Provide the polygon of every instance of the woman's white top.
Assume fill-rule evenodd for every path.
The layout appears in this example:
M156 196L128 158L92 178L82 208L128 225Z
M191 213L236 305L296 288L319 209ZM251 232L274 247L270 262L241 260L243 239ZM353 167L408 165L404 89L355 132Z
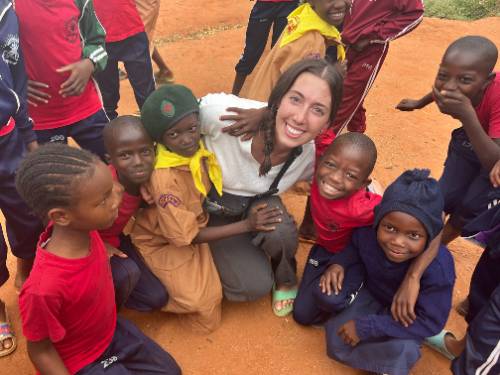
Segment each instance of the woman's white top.
M251 141L244 141L227 133L223 133L221 129L234 123L233 121L220 121L219 116L230 113L225 110L229 107L237 107L246 109L266 107L267 103L236 97L238 96L221 93L217 94L209 94L201 99L200 108L201 131L206 147L215 154L222 170L223 180L223 191L232 194L243 196L253 196L267 191L284 164L273 166L266 176L259 176L260 165L251 154ZM315 146L313 141L303 145L303 151L293 162L280 181L278 187L280 193L287 190L298 181L311 180L314 170Z

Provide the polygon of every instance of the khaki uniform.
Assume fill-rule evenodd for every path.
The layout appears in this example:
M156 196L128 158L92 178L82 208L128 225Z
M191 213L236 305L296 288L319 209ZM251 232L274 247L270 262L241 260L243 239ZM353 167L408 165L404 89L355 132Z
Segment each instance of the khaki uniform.
M181 319L188 322L196 330L206 332L215 330L220 325L222 292L220 280L212 258L208 244L190 244L202 228L208 223L208 214L204 212L202 205L204 197L195 187L191 172L187 166L159 169L153 172L148 187L156 202L155 206L141 210L137 216L131 235L132 240L144 258L147 265L163 284L169 293L169 300L162 310L179 314ZM203 182L208 192L211 184L205 172Z
M282 36L277 42L270 52L265 58L254 76L252 81L249 86L245 87L240 95L242 97L267 102L270 94L283 72L291 65L305 58L324 58L327 46L325 38L318 32L314 31L309 31L300 38L288 44L283 47L279 47Z

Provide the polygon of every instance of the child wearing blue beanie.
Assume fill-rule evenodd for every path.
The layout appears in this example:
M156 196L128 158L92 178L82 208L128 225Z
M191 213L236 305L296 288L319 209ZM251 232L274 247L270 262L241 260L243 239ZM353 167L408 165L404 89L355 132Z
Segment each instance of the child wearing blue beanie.
M387 188L381 202L375 209L374 227L363 227L354 231L350 244L335 258L337 269L336 290L340 290L345 273L359 269L359 263L365 268L364 283L353 303L345 310L330 319L326 326L328 356L351 367L373 372L399 375L408 374L420 356L420 346L425 338L439 333L446 323L451 307L453 286L455 279L454 263L451 255L443 244L440 248L438 254L422 275L417 303L415 307L416 320L406 327L391 317L390 307L394 296L403 280L412 260L424 251L431 240L438 235L443 226L442 214L444 204L437 180L429 177L429 170L407 170Z

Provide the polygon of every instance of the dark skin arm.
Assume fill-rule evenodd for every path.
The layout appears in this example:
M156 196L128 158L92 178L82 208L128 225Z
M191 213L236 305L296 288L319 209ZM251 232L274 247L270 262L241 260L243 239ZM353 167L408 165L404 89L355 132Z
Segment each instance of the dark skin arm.
M68 375L70 374L52 343L48 338L44 340L35 342L33 341L27 341L27 349L29 357L36 368L44 375Z
M438 254L442 236L442 231L429 243L429 247L413 260L408 270L404 279L394 297L391 307L391 312L394 319L400 322L403 326L407 327L415 321L416 315L414 309L418 297L420 286L420 280L423 273Z
M460 121L464 129L481 164L489 172L500 158L500 139L491 139L484 130L480 123L474 108L469 98L458 91L439 91L433 87L433 92L435 100L441 112L447 114Z
M220 226L209 227L201 228L198 234L193 240L192 243L204 243L225 238L244 233L258 231L271 231L276 228L275 224L282 222L281 216L283 213L280 208L272 207L267 207L267 204L263 203L252 207L247 218L238 222Z
M267 107L256 109L245 109L233 107L225 109L229 112L234 112L234 115L226 115L220 116L220 121L234 121L234 124L223 128L221 131L237 137L242 136L242 140L250 140L257 131L268 109Z
M403 99L397 104L396 109L403 111L412 111L416 109L421 109L423 108L434 101L433 97L432 92L428 93L428 94L421 98L416 100L407 98Z

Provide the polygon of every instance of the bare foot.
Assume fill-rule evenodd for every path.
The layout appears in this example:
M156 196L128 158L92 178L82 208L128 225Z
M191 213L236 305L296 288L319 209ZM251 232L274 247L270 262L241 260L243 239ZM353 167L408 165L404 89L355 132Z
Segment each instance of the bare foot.
M7 338L1 341L0 342L0 351L4 350L9 349L13 346L13 342L11 338ZM6 323L7 321L7 317L5 313L5 304L0 298L0 323Z
M445 345L447 350L456 357L460 356L464 350L465 348L465 341L466 343L465 336L460 340L456 339L453 335L448 333L449 334L446 334L444 339Z

